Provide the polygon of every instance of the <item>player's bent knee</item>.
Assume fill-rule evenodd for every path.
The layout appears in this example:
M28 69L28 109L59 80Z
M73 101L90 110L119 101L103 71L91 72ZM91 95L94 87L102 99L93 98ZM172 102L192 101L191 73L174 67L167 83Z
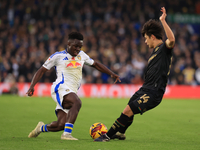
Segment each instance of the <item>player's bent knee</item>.
M62 104L63 108L68 109L73 108L71 107L75 107L79 110L80 109L82 105L82 101L80 100L76 94L72 93L69 94L64 96L64 99Z
M73 103L66 103L62 106L66 109L70 109L73 105Z
M79 99L76 100L76 105L78 109L80 109L82 105L82 101Z
M123 114L127 115L129 117L133 116L134 114L129 105L127 105L123 111Z

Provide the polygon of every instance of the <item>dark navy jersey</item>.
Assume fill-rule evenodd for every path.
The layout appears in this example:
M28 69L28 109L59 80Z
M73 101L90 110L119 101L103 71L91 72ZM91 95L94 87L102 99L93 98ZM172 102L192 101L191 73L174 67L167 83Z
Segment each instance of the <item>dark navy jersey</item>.
M168 78L170 71L172 59L172 49L174 48L168 48L166 45L166 43L162 43L155 47L148 61L148 65L145 72L144 81L143 87L148 89L157 90L161 89L161 90L165 91L166 86L168 81Z

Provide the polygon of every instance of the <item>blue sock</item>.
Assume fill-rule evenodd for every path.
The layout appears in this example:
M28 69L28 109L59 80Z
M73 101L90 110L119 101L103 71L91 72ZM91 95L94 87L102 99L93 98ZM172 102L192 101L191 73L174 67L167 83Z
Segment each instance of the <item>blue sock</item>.
M45 126L44 124L41 128L41 132L48 132L47 127L47 123Z
M71 133L73 129L73 127L74 125L70 123L65 123L64 134Z

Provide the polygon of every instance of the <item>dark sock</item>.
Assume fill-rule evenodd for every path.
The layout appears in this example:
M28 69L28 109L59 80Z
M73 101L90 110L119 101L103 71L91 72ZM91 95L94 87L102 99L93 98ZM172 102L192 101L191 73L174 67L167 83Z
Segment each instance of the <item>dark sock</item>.
M129 120L125 126L125 127L118 131L121 133L125 133L125 132L129 126L133 123L134 115L130 117Z
M114 123L107 133L107 134L108 137L112 137L117 131L121 131L122 129L126 127L126 125L130 118L122 113L121 115Z

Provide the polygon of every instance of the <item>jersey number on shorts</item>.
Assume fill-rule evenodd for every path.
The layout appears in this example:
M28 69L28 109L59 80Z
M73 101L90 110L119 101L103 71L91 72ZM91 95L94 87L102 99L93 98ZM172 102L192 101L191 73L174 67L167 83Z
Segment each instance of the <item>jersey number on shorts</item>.
M146 95L148 94L144 94L144 95L140 97L141 98L137 101L140 105L142 103L146 103L150 97L148 96Z

